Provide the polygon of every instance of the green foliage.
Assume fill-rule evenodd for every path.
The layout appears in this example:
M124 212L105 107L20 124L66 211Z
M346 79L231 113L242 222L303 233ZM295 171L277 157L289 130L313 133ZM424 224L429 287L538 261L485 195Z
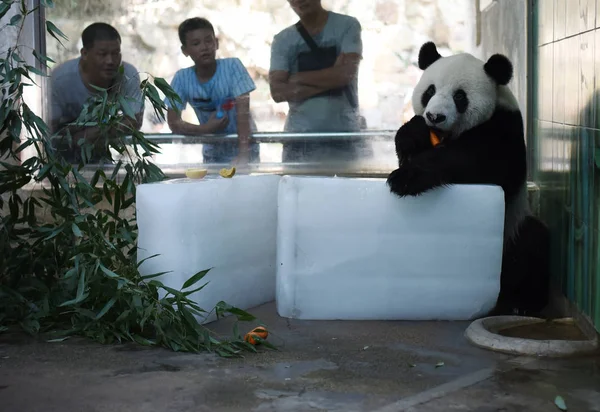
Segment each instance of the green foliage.
M255 347L245 342L235 328L233 339L220 339L197 321L210 314L188 298L193 293L199 291L206 285L196 286L210 270L203 270L191 277L179 291L158 282L159 274L142 277L136 253L137 227L135 217L127 217L126 210L134 207L136 184L161 181L166 177L149 159L160 149L132 125L135 115L128 100L106 89L98 89L97 95L83 109L74 126L96 127L98 137L95 141L79 140L82 161L77 165L70 164L52 144L59 134L52 134L48 126L23 100L24 89L35 84L33 75L44 76L43 72L28 64L21 47L10 47L0 59L0 89L2 93L0 118L0 332L17 326L32 334L44 333L53 341L62 340L71 335L81 335L103 343L133 341L141 344L163 346L176 351L214 351L222 356L239 356L242 350L256 351ZM150 77L140 83L143 98L152 104L156 114L163 119L166 108L158 90L174 102L180 99L164 79ZM97 152L105 153L112 160L109 148L120 154L110 174L101 168L90 170L89 162ZM1 0L0 19L6 14L13 3L19 5L20 13L11 18L9 24L21 29L26 16L30 13L20 1ZM256 320L249 313L220 302L214 309L219 317L228 313L237 316L239 322ZM47 21L46 30L57 39L67 39L53 23ZM52 60L33 51L33 55L42 67ZM34 154L19 162L26 148L33 148ZM37 196L30 190L32 186L42 189ZM42 207L50 217L39 217ZM42 7L52 6L52 1L43 1Z

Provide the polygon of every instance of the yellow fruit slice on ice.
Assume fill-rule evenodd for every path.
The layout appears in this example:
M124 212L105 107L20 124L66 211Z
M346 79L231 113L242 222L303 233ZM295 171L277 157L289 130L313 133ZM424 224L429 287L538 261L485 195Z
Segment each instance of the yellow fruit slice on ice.
M224 177L225 178L230 178L234 176L237 168L233 167L231 169L223 168L219 171L220 176Z
M188 178L195 179L200 179L206 176L208 171L206 170L208 169L187 169L185 173Z

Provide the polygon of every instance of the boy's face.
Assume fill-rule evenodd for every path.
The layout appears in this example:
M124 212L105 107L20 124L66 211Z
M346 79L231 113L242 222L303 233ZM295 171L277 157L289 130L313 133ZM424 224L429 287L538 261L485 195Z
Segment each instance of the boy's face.
M121 63L121 51L120 42L117 40L96 40L90 49L82 48L81 53L82 58L88 65L88 67L96 71L96 76L100 79L108 81L112 80L117 76L119 67Z
M305 16L313 14L319 10L321 6L321 0L288 0L292 8L297 15L301 18Z
M218 42L213 33L210 29L195 29L197 30L190 31L186 33L186 40L185 45L182 46L182 52L189 57L198 65L204 65L211 64L215 61L216 55L216 51L218 48Z

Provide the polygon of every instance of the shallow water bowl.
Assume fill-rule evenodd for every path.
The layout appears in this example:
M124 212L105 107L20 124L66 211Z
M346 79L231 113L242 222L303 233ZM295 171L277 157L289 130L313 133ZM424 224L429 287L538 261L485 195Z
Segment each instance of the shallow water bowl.
M504 353L520 355L546 357L562 357L588 354L599 351L599 343L597 333L585 333L572 318L567 318L548 320L532 317L510 316L496 316L479 319L472 322L465 332L465 337L474 345L482 348Z

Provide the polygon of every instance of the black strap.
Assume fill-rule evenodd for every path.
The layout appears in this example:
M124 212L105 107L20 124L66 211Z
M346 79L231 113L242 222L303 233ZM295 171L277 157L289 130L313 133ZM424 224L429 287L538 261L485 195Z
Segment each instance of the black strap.
M319 50L319 48L315 41L302 24L299 20L295 25L297 30L312 51L315 52ZM344 89L345 94L350 104L353 108L357 108L357 105L353 98L351 94L350 87L346 86Z
M317 51L319 48L315 41L314 40L310 35L306 29L302 24L300 20L295 25L299 33L303 38L312 51Z

